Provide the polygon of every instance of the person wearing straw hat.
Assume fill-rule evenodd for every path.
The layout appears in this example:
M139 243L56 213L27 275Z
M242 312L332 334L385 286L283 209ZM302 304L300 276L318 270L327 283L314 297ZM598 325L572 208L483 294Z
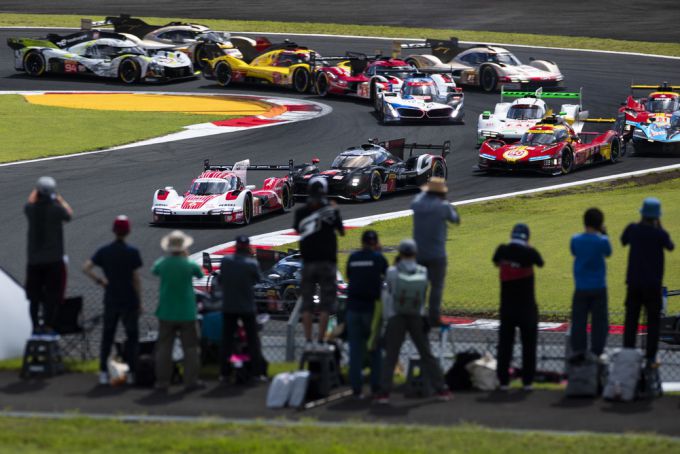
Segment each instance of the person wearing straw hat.
M152 268L152 273L160 278L160 287L159 302L156 314L159 320L159 331L156 349L156 389L167 390L170 383L172 368L172 352L175 338L179 333L184 357L184 384L188 391L204 387L198 378L199 368L199 338L197 321L197 311L192 283L192 278L201 278L204 274L200 266L188 258L188 249L193 243L193 238L178 230L175 230L161 239L161 247L168 255L157 260Z
M673 251L674 245L668 232L662 228L660 220L662 212L661 203L657 198L650 197L645 199L640 210L641 220L637 223L631 223L624 231L621 237L622 246L630 246L626 279L627 291L625 306L626 312L623 344L625 348L635 348L639 317L642 307L647 311L647 331L646 354L647 366L652 367L659 366L656 362L662 305L662 290L664 270L664 250Z
M416 196L411 206L414 213L413 220L413 236L418 247L417 262L427 268L430 283L429 306L429 321L432 326L440 326L440 309L443 292L447 266L446 242L448 233L448 223L460 224L460 218L455 208L445 199L448 189L445 178L433 177L421 188L422 192Z

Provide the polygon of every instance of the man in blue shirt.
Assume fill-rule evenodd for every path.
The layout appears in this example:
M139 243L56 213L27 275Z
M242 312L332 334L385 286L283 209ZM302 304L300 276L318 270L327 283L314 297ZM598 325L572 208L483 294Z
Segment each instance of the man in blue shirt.
M380 297L383 281L388 264L386 259L379 251L378 234L372 230L366 230L362 236L362 249L351 254L347 264L347 275L349 282L348 291L346 321L350 351L349 376L354 395L358 398L362 398L362 372L367 349L367 344L371 334L371 326L375 308L375 303ZM377 348L370 352L371 386L373 394L377 394L380 386L381 368L381 350Z
M639 317L642 307L646 309L648 326L647 331L646 354L647 364L651 366L655 365L658 346L660 323L660 314L662 306L662 286L664 270L664 250L673 251L674 245L669 234L662 227L660 222L661 212L661 204L658 199L650 197L644 200L640 213L643 219L638 223L633 223L627 226L622 235L621 240L623 246L630 245L626 282L627 286L625 326L624 333L624 348L635 348Z
M606 343L608 332L608 314L605 258L611 255L612 249L604 227L604 216L601 210L594 208L589 208L584 215L585 232L573 236L570 245L571 252L574 257L573 273L575 282L575 289L572 306L571 345L574 354L585 354L587 347L587 329L588 315L591 314L592 333L590 351L598 357L603 353Z
M85 263L83 271L99 285L105 289L104 298L104 310L102 339L100 351L100 384L109 384L109 379L107 369L107 364L119 319L122 323L126 334L125 358L130 368L129 383L133 383L134 379L135 364L138 352L138 339L139 335L138 318L142 310L140 294L141 287L138 270L143 264L138 249L124 242L130 231L130 223L127 216L118 216L115 220L113 226L113 232L116 238L112 243L102 247ZM104 277L99 276L94 270L95 266L99 267L103 271Z

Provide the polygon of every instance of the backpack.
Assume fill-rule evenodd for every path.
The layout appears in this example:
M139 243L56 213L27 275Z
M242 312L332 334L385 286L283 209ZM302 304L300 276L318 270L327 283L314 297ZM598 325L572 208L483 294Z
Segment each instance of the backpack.
M473 386L470 374L466 368L468 364L481 358L481 355L475 351L466 351L457 354L454 363L445 375L445 380L449 389L453 391L466 390L472 389Z
M599 375L598 358L592 353L573 355L569 360L567 373L568 377L566 392L567 397L595 397L598 395L600 386L599 379Z
M267 393L266 404L267 408L281 408L285 407L293 391L294 374L287 372L283 372L276 375L271 382Z
M427 274L427 269L420 265L416 265L416 269L412 272L405 271L397 267L398 274L393 293L393 297L394 313L404 315L421 315L423 309L425 304L425 297L428 285Z
M470 362L464 367L470 374L471 381L474 388L483 391L492 391L498 388L499 383L497 376L497 360L487 351L481 358Z
M155 372L155 361L152 354L143 354L138 357L136 365L135 380L135 384L140 387L153 387L156 381Z
M608 400L632 401L635 397L641 373L642 356L638 350L629 348L624 348L614 353L610 364L608 380L603 393L603 397Z

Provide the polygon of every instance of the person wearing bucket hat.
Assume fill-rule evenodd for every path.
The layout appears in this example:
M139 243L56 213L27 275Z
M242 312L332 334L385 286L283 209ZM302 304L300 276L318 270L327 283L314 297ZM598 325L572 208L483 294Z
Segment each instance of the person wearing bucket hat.
M198 379L199 365L199 342L196 301L192 284L192 278L202 278L204 274L200 266L188 258L188 249L193 243L193 238L176 229L161 239L161 248L169 254L157 260L151 270L153 274L160 277L159 303L156 312L159 322L159 330L156 348L156 388L166 390L169 385L172 371L172 353L175 337L179 333L184 355L184 384L188 391L204 386Z
M510 243L499 245L491 261L498 267L501 285L500 300L500 322L498 344L497 374L501 391L507 390L509 383L509 369L512 360L516 327L519 328L522 345L522 379L525 391L531 390L534 378L536 365L536 348L538 333L538 311L535 297L534 266L542 267L544 263L540 253L529 244L530 230L526 224L518 223L512 229Z
M427 268L430 282L429 309L429 321L432 326L440 326L440 309L443 292L447 266L447 260L446 243L449 223L459 224L460 218L455 208L445 198L448 191L446 179L438 177L433 177L421 188L422 192L416 196L411 206L414 213L413 220L413 237L418 247L418 263Z
M266 362L262 354L256 318L257 313L253 287L261 281L261 276L259 264L252 256L249 237L240 234L235 240L235 253L224 256L221 261L219 277L219 284L222 289L223 300L222 307L222 331L220 357L220 378L222 382L227 382L232 374L230 358L233 352L235 337L240 319L246 335L248 353L251 359L250 373L255 377L266 377Z
M43 176L37 180L36 184L29 196L24 211L28 221L28 254L25 289L27 298L30 302L29 308L34 335L54 335L52 328L57 307L63 299L66 283L66 260L63 235L63 224L70 221L73 215L73 211L70 206L56 191L56 182L53 177Z
M635 348L640 312L644 306L647 316L647 333L646 352L647 366L656 367L656 357L658 346L662 300L664 268L664 250L672 251L675 247L669 234L661 225L660 219L662 214L661 203L657 198L649 197L644 200L640 210L641 220L637 223L632 223L626 227L621 237L622 246L630 246L626 279L627 289L625 304L626 311L623 343L625 348Z
M138 340L139 336L138 319L142 311L140 269L142 265L141 255L138 249L130 245L125 241L131 230L130 221L126 215L120 215L115 218L112 228L115 237L114 241L98 249L92 257L86 261L83 267L83 272L104 289L104 308L102 338L100 349L100 367L99 382L103 385L109 383L108 368L108 359L110 355L119 319L122 323L126 337L124 357L130 369L127 379L129 384L133 384L138 352ZM95 272L95 267L99 267L103 273L102 277Z

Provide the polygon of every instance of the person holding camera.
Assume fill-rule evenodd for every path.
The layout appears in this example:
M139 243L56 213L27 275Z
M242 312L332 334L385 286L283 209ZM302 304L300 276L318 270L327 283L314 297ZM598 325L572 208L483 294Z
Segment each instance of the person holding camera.
M587 328L588 317L590 313L592 327L590 352L599 357L604 351L608 333L608 313L605 259L611 255L612 249L604 225L604 215L602 211L596 208L589 208L584 215L585 232L572 236L570 247L571 252L574 257L573 272L575 283L575 290L572 303L571 346L573 354L585 354L587 349Z
M646 309L648 327L647 332L646 355L647 365L651 366L656 364L656 356L658 347L660 324L660 318L662 307L662 291L664 268L664 250L673 251L674 245L668 232L662 228L660 220L661 214L661 203L657 198L649 197L644 200L640 213L642 218L639 223L632 223L627 226L621 237L622 246L630 246L627 271L627 292L625 304L626 309L624 335L624 348L635 348L639 317L642 307Z
M28 220L28 250L27 275L25 287L27 298L30 302L30 315L33 327L33 335L56 335L53 329L58 305L62 302L66 286L66 271L63 234L63 224L70 221L74 213L70 206L56 190L56 180L46 175L38 179L36 186L30 194L24 212Z

